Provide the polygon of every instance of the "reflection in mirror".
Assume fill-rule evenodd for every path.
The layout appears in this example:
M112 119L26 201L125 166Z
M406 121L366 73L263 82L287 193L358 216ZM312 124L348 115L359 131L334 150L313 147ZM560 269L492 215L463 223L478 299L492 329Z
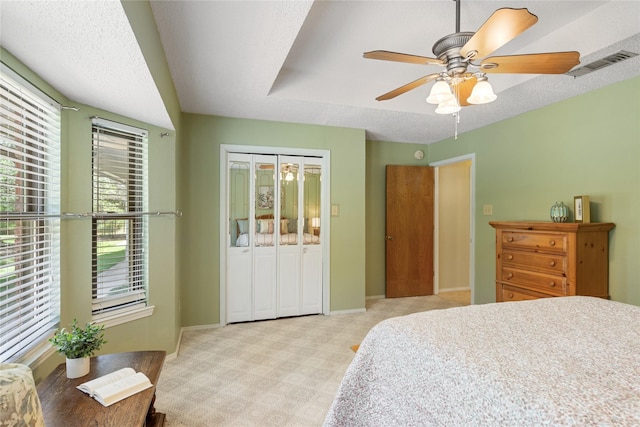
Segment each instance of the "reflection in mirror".
M321 165L305 164L304 171L304 244L319 244L321 232L321 202L320 198L321 194Z
M274 246L274 232L276 227L274 223L275 177L275 164L271 162L267 163L261 162L256 162L255 165L255 199L256 225L255 246Z
M281 163L280 174L281 184L280 205L281 209L280 232L280 244L285 245L293 245L297 244L298 228L298 191L299 163Z
M250 184L249 179L250 173L250 166L249 162L239 162L231 161L229 168L229 235L229 242L230 246L249 246L249 208Z

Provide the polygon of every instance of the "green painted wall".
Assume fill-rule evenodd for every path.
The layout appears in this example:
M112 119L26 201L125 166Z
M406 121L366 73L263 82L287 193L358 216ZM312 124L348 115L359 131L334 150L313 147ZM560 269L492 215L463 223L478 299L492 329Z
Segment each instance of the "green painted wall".
M450 139L428 146L428 157L430 162L442 160L469 153L476 153L475 303L495 302L495 230L487 224L491 220L549 220L549 208L556 201L561 201L573 208L573 196L584 194L591 196L592 222L612 222L617 225L610 235L610 296L614 300L640 305L640 286L636 283L640 273L640 173L640 77L622 82L461 135L457 140ZM493 216L482 216L483 204L493 204Z
M74 103L81 110L64 114L62 125L64 131L62 158L63 212L83 213L92 211L91 194L91 116L97 116L149 130L149 211L176 211L175 192L175 165L174 161L175 141L172 137L160 138L160 133L167 130L152 126L85 105ZM177 342L175 299L177 285L175 268L176 242L175 223L180 220L169 216L150 216L149 221L149 305L156 306L153 315L149 317L108 328L105 335L108 342L98 354L149 349L158 349L173 353ZM75 317L82 323L91 321L91 220L87 218L63 220L61 228L61 326L67 326ZM56 354L43 362L33 373L38 382L64 360L62 356Z
M184 206L185 233L181 251L183 271L182 280L182 326L219 324L219 293L220 289L219 268L220 150L220 144L288 147L331 150L331 204L340 204L340 216L331 218L331 311L364 308L365 264L365 135L363 130L306 125L184 114L182 120L184 132L182 149L185 162L183 166L185 183L182 188L186 198Z
M428 166L427 156L421 160L415 159L414 152L419 149L426 153L427 145L409 144L375 141L367 141L366 150L366 255L366 296L385 296L385 236L386 165L401 165Z
M145 0L123 1L121 3L126 14L156 86L169 116L174 127L174 131L169 133L175 147L179 147L181 139L181 109L179 101L168 65L149 1ZM175 205L179 210L183 203L182 193L175 190L183 187L180 150L175 149L173 152L172 165L168 165L173 174L166 176L173 179L171 187L166 187L166 191L171 191L175 200ZM175 258L167 261L175 265L174 280L178 284L181 273L180 257L177 256L183 228L184 221L177 220L175 230L177 242L174 252ZM173 292L174 310L176 314L174 318L173 339L177 345L181 328L180 319L180 286L175 286ZM164 136L163 141L168 138Z

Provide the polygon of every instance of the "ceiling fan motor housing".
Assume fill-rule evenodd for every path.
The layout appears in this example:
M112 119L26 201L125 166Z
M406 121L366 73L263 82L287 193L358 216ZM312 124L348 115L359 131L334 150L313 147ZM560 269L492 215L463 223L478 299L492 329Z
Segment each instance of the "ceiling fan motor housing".
M470 32L458 32L443 37L434 44L432 50L436 57L446 63L447 73L451 77L465 73L467 71L468 61L466 58L461 57L460 50L471 38L476 33Z

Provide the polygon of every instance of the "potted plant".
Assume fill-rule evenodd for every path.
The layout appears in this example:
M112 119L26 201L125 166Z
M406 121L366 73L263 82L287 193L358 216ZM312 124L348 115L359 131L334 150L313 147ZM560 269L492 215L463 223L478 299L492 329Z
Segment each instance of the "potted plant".
M104 338L104 325L95 325L88 322L84 328L78 326L78 320L74 319L70 330L63 328L55 332L54 336L49 340L57 349L57 351L66 357L66 369L68 378L77 378L88 374L90 369L90 357L107 342Z

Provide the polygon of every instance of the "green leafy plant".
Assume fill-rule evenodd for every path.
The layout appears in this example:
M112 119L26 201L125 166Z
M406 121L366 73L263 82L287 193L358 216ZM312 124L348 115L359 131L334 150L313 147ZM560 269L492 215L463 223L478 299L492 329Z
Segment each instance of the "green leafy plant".
M70 330L63 328L57 331L49 341L56 347L58 352L70 359L89 357L93 355L95 351L99 350L103 344L108 343L104 338L104 325L94 325L88 322L85 328L79 327L77 319L74 319Z

